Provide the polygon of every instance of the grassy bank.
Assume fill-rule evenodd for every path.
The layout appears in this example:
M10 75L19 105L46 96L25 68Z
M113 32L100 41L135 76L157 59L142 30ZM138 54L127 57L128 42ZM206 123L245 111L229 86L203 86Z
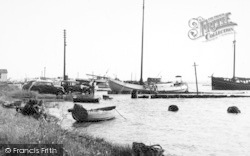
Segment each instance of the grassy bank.
M64 155L76 156L80 155L93 156L127 156L131 155L131 148L128 146L123 146L115 145L104 140L100 138L94 138L90 136L86 135L80 135L74 132L71 132L64 130L57 124L59 122L54 118L49 116L49 121L47 122L43 120L37 120L31 117L25 116L19 113L16 113L16 109L10 109L4 108L0 105L0 144L63 144L64 150ZM0 101L13 100L13 97L18 98L30 96L45 98L35 93L28 93L15 89L1 92L1 85L0 90L1 94L0 97ZM0 155L2 155L4 151L0 151ZM50 102L51 100L54 98L50 98Z

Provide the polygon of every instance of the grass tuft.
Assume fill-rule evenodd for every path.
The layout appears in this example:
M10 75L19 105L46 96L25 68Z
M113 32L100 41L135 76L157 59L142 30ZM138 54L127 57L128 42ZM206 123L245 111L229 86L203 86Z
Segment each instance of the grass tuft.
M63 144L64 151L64 155L69 156L73 155L74 156L82 155L87 156L130 156L132 149L128 146L122 146L113 144L108 142L101 138L97 138L84 134L79 135L79 133L72 131L67 131L62 129L58 123L60 123L60 121L54 117L48 116L48 121L43 120L41 119L37 120L32 117L22 115L21 113L17 113L15 109L10 109L4 108L0 106L0 144ZM36 98L48 98L48 95L40 95L35 92L31 92L15 89L17 90L8 89L5 85L5 90L9 90L7 93L0 90L0 102L8 101L14 99L21 99L29 97ZM63 100L71 100L72 97L66 95ZM5 152L0 148L0 155Z

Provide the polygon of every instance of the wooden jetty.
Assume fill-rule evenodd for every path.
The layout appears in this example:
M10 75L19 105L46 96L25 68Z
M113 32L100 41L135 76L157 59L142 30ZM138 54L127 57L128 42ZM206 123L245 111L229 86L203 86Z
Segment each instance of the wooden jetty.
M153 99L162 98L235 98L250 97L250 94L247 94L243 92L237 93L229 92L231 93L215 92L200 92L199 94L192 92L188 92L190 93L180 93L162 94L141 94L136 97L139 98L149 98Z
M197 94L199 95L195 94L155 94L150 96L151 99L162 98L235 98L246 97L250 97L250 95L238 95L234 94L230 95L229 93L229 95L221 94Z

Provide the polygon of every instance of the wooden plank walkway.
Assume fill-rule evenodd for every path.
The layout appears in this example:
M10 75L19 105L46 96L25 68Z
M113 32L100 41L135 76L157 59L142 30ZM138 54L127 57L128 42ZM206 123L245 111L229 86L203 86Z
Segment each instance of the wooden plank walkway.
M235 98L246 97L250 97L250 95L234 95L236 94L230 95L214 94L197 94L199 95L191 94L154 94L156 95L151 95L150 99L151 97L151 99L160 98Z
M186 93L184 94L140 94L136 97L139 98L149 98L153 99L162 98L237 98L250 97L250 95L248 94L223 94L219 93L219 94L206 93L198 94L199 95L195 94L191 93L191 94Z

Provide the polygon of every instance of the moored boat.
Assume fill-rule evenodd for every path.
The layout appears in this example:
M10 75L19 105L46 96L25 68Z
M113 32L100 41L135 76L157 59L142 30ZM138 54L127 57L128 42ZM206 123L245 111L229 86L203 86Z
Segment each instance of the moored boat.
M250 78L246 78L238 77L235 76L235 53L236 41L235 38L233 42L234 48L234 54L233 71L233 77L231 78L217 77L211 76L212 90L250 90Z
M187 83L180 83L171 82L167 83L164 83L156 84L156 92L161 93L181 93L188 92L188 87Z
M89 107L85 106L83 107L82 105L75 103L73 109L70 109L67 111L72 113L72 117L78 122L94 122L101 121L110 120L115 118L114 109L117 107L115 106L96 107Z
M118 80L113 79L109 79L109 85L112 91L112 92L117 93L129 93L133 90L144 91L149 91L149 89L146 89L143 85L128 83Z
M99 98L94 97L94 95L84 95L80 94L78 95L74 95L73 98L73 102L90 103L99 103Z
M111 89L113 93L130 93L133 91L131 90L136 90L140 92L160 92L164 93L173 92L187 92L188 90L188 86L186 83L180 82L161 82L161 78L148 78L147 82L144 82L143 79L143 60L144 40L144 18L145 0L143 0L143 4L142 23L142 37L141 56L141 63L140 76L140 80L138 83L134 83L130 82L130 83L117 80L118 79L109 79L109 86ZM180 78L180 76L176 76L179 78Z
M212 76L211 78L212 80L212 90L250 90L250 78L241 78L237 77L231 78L215 77Z
M114 93L131 93L133 89L141 92L146 92L169 93L176 92L174 93L188 92L188 86L187 84L182 82L183 81L169 82L161 82L161 79L159 78L148 78L147 82L144 83L144 85L128 83L118 80L110 79L109 81L109 85L111 89ZM180 78L180 76L177 77Z

